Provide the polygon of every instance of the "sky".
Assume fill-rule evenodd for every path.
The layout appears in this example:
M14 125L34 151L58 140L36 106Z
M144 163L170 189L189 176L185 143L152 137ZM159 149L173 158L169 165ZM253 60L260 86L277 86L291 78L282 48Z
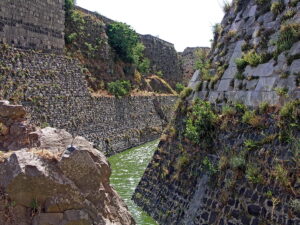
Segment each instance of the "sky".
M212 26L217 23L220 23L224 15L222 8L223 4L223 0L148 0L150 1L142 0L77 0L77 5L82 7L91 11L96 11L100 14L114 20L126 23L141 34L151 34L174 44L177 51L182 51L187 47L210 47L210 41L213 37L212 30Z

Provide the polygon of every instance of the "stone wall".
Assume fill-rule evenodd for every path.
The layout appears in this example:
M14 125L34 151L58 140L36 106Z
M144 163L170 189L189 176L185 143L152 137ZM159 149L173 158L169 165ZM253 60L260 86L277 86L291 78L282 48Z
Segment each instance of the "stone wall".
M84 70L78 61L64 56L49 54L37 53L33 51L24 51L3 47L0 54L0 98L22 103L30 112L32 121L42 126L51 126L65 129L74 135L81 135L94 142L96 146L108 155L136 146L159 137L170 116L176 96L136 96L119 99L112 97L92 97L89 92L85 78Z
M140 35L141 40L145 47L144 53L146 57L150 59L150 71L155 74L158 72L162 72L163 78L174 88L177 82L182 82L183 77L182 76L182 70L178 55L174 47L174 45L159 38L155 37L151 35Z
M24 48L61 52L64 47L64 23L65 17L64 8L64 0L1 0L0 5L0 42L19 47Z
M193 97L199 97L214 102L243 102L248 105L257 105L261 102L268 102L272 104L281 103L290 98L300 98L299 82L300 62L300 47L299 36L290 39L294 42L291 47L289 43L285 43L284 38L279 40L281 35L288 31L290 25L297 27L299 34L300 7L300 3L296 1L284 1L282 9L276 16L271 10L271 3L276 1L268 1L263 5L258 5L255 0L248 1L239 1L238 5L232 7L225 16L215 34L215 38L211 52L208 60L211 64L210 73L213 77L202 79L202 73L196 73L191 85L196 91ZM236 59L243 58L247 53L253 60L252 65L245 65L245 68L237 69ZM279 47L286 44L285 48Z
M184 111L185 106L181 104L177 111L175 123L171 123L167 132L163 135L155 153L135 191L133 198L135 202L161 224L200 225L208 224L225 225L257 225L262 224L271 225L296 225L300 223L299 199L300 189L299 174L300 170L299 151L300 147L299 138L300 133L299 126L293 127L287 127L289 123L299 123L299 115L300 101L291 108L288 115L295 113L294 120L287 116L279 118L278 109L267 108L266 113L257 114L256 120L260 120L259 124L253 125L242 122L243 113L239 112L235 114L219 115L220 120L215 129L206 135L198 145L190 141L184 135L186 117ZM282 135L286 132L290 133L285 138L292 138L288 142ZM207 142L204 138L208 138L211 134L212 140Z

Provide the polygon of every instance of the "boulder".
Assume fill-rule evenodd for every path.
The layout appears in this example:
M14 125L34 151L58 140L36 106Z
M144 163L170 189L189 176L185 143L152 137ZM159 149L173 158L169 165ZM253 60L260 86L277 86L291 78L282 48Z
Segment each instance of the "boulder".
M99 225L111 224L120 225L130 225L135 223L124 203L109 183L109 179L111 172L110 166L104 155L99 151L93 148L91 143L82 137L77 137L73 138L68 132L48 127L43 129L38 129L30 134L36 136L36 139L25 148L21 148L15 151L3 154L0 164L0 199L8 206L13 219L7 216L7 207L0 207L0 224L13 225L90 225L96 224ZM16 133L20 135L18 132L26 132L26 130L20 130ZM13 113L10 115L17 115Z

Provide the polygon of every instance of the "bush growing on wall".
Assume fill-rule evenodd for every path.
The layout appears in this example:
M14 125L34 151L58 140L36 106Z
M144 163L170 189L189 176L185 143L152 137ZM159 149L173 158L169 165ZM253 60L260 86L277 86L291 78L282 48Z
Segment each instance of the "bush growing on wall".
M65 0L65 5L64 5L66 13L66 14L70 14L69 13L74 7L76 3L76 0Z
M131 89L131 85L130 81L120 80L116 80L118 81L108 83L108 90L111 94L115 95L115 97L119 98L121 97L129 94Z
M127 62L132 63L134 62L134 48L137 46L138 42L138 36L136 32L128 25L124 23L118 22L116 22L109 25L108 24L107 33L109 39L109 43L116 51L120 58Z

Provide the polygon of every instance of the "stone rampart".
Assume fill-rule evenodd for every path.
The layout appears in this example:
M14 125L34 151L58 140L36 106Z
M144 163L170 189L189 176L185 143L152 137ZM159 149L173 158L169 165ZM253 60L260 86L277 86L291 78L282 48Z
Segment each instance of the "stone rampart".
M62 52L64 45L64 23L65 19L64 4L64 0L1 0L0 5L0 42L22 48L31 49L60 52Z

